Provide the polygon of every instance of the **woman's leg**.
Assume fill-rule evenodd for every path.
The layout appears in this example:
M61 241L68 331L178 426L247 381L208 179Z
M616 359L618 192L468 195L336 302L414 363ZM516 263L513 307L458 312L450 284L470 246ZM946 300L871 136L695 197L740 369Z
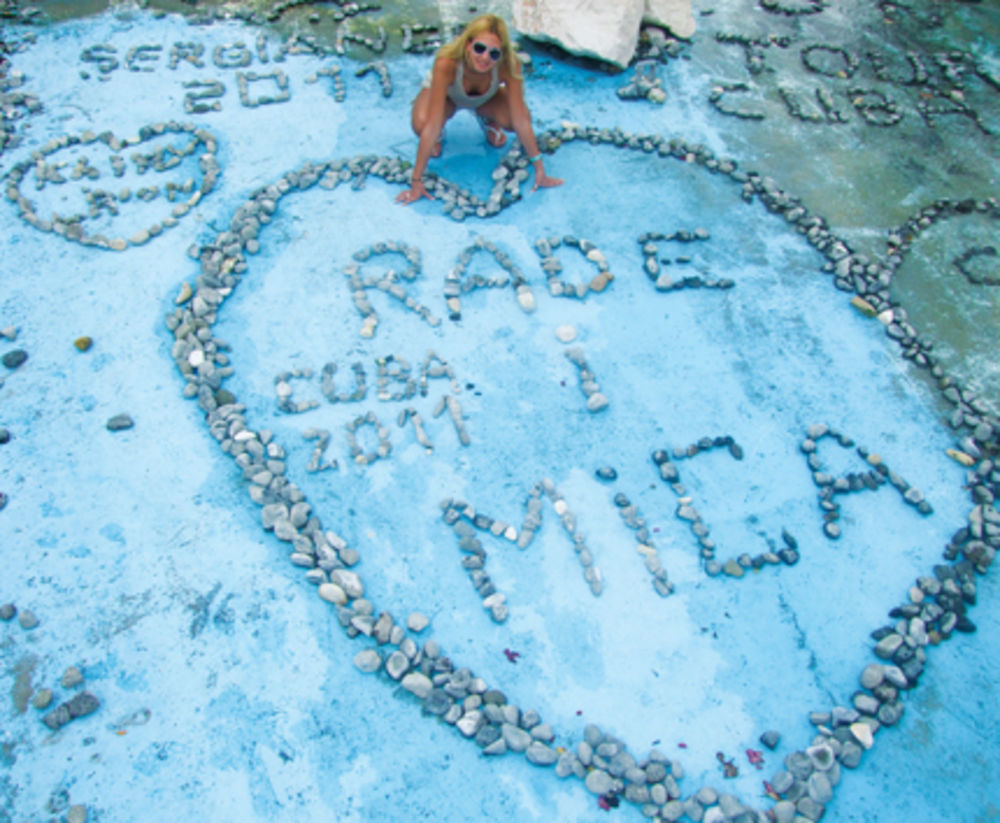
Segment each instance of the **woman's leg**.
M508 95L506 88L499 88L495 96L475 111L483 126L487 141L491 145L495 147L501 147L506 144L507 138L503 131L513 131L513 125Z
M419 138L428 121L430 104L430 88L422 88L414 101L411 114L411 128ZM436 157L440 155L442 149L443 127L441 132L431 152L431 156ZM455 113L456 108L450 99L445 101L445 118L446 122Z

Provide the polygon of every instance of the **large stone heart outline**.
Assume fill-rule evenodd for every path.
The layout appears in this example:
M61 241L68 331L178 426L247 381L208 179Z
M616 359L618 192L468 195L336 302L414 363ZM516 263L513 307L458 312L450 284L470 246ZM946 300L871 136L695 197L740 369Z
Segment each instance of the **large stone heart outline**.
M199 328L212 326L217 310L247 268L238 239L232 232L221 235L216 244L202 247L202 273L196 294L201 304L175 311L167 321L178 343L173 351L176 362L189 381L186 394L198 397L200 406L206 412L210 430L226 451L234 451L234 444L257 443L261 452L270 446L267 435L249 429L241 407L219 392L227 370L214 367L215 342L191 335ZM643 149L647 143L662 155L672 155L731 176L744 185L745 200L761 199L769 209L797 222L810 241L828 255L831 270L850 272L854 257L848 246L772 181L736 172L735 165L678 141L667 142L652 136L629 136L627 147ZM801 783L808 777L824 793L823 779L812 779L833 767L833 761L871 745L874 726L858 722L858 713L850 708L828 721L850 737L844 741L830 732L831 745L819 744L785 762L794 775L803 775L795 801L805 796ZM330 572L330 576L350 598L360 597L364 589L357 574L343 568L337 553L347 546L316 545L298 529L305 527L309 508L294 508L307 502L299 490L285 483L288 516L275 518L283 524L280 538L305 551L312 551L318 566ZM332 175L339 177L345 167L342 163L306 166L260 192L241 208L244 214L272 214L279 198L293 187L306 188ZM400 648L412 651L398 675L414 694L423 693L430 681L411 670L436 644L425 644L423 651L407 636L398 639ZM396 161L380 158L359 161L347 179L362 180L366 174L379 176L392 183L406 183L405 168ZM538 739L526 745L528 759L540 766L566 762ZM561 133L544 136L550 149L558 142L584 137L600 143L595 130L566 128ZM778 772L773 782L780 803L790 803L795 781L786 785L787 772ZM868 305L877 311L889 309L877 292L868 294ZM732 798L719 805L733 812ZM741 813L760 816L737 803ZM243 461L244 475L252 465L252 459ZM882 684L885 675L880 671L874 688ZM876 673L868 673L867 681L872 684Z

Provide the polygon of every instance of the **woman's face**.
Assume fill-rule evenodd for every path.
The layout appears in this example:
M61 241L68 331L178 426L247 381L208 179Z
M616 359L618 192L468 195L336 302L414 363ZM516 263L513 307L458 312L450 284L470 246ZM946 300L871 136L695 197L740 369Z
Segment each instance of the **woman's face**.
M500 38L494 33L487 31L478 34L469 40L466 47L466 59L469 66L474 70L482 73L490 71L495 63L502 57L502 44Z

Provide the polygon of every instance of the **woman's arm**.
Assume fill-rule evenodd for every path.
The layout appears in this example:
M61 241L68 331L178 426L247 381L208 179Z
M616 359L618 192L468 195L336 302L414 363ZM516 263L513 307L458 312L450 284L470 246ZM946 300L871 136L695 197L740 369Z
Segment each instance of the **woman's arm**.
M527 153L535 171L535 180L533 188L557 186L563 183L562 179L550 177L546 175L543 161L532 126L530 113L524 99L523 88L523 80L515 78L504 72L503 79L506 85L511 120L511 124L522 146Z
M419 132L419 140L416 160L411 173L411 188L399 194L396 199L404 204L412 202L422 197L433 198L423 185L422 177L433 148L441 134L446 117L447 90L453 81L456 73L456 64L450 59L442 57L435 61L432 71L431 85L425 98L426 113L414 110L414 125L418 127L422 119L423 124Z

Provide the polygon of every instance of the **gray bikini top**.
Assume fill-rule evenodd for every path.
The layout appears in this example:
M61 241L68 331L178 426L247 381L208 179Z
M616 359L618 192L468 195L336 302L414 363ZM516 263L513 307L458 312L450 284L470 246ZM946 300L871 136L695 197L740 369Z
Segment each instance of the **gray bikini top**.
M464 89L464 59L457 63L455 80L447 91L447 95L458 108L476 109L486 103L496 94L500 84L498 77L498 64L494 63L491 72L491 79L489 88L481 95L471 96Z

